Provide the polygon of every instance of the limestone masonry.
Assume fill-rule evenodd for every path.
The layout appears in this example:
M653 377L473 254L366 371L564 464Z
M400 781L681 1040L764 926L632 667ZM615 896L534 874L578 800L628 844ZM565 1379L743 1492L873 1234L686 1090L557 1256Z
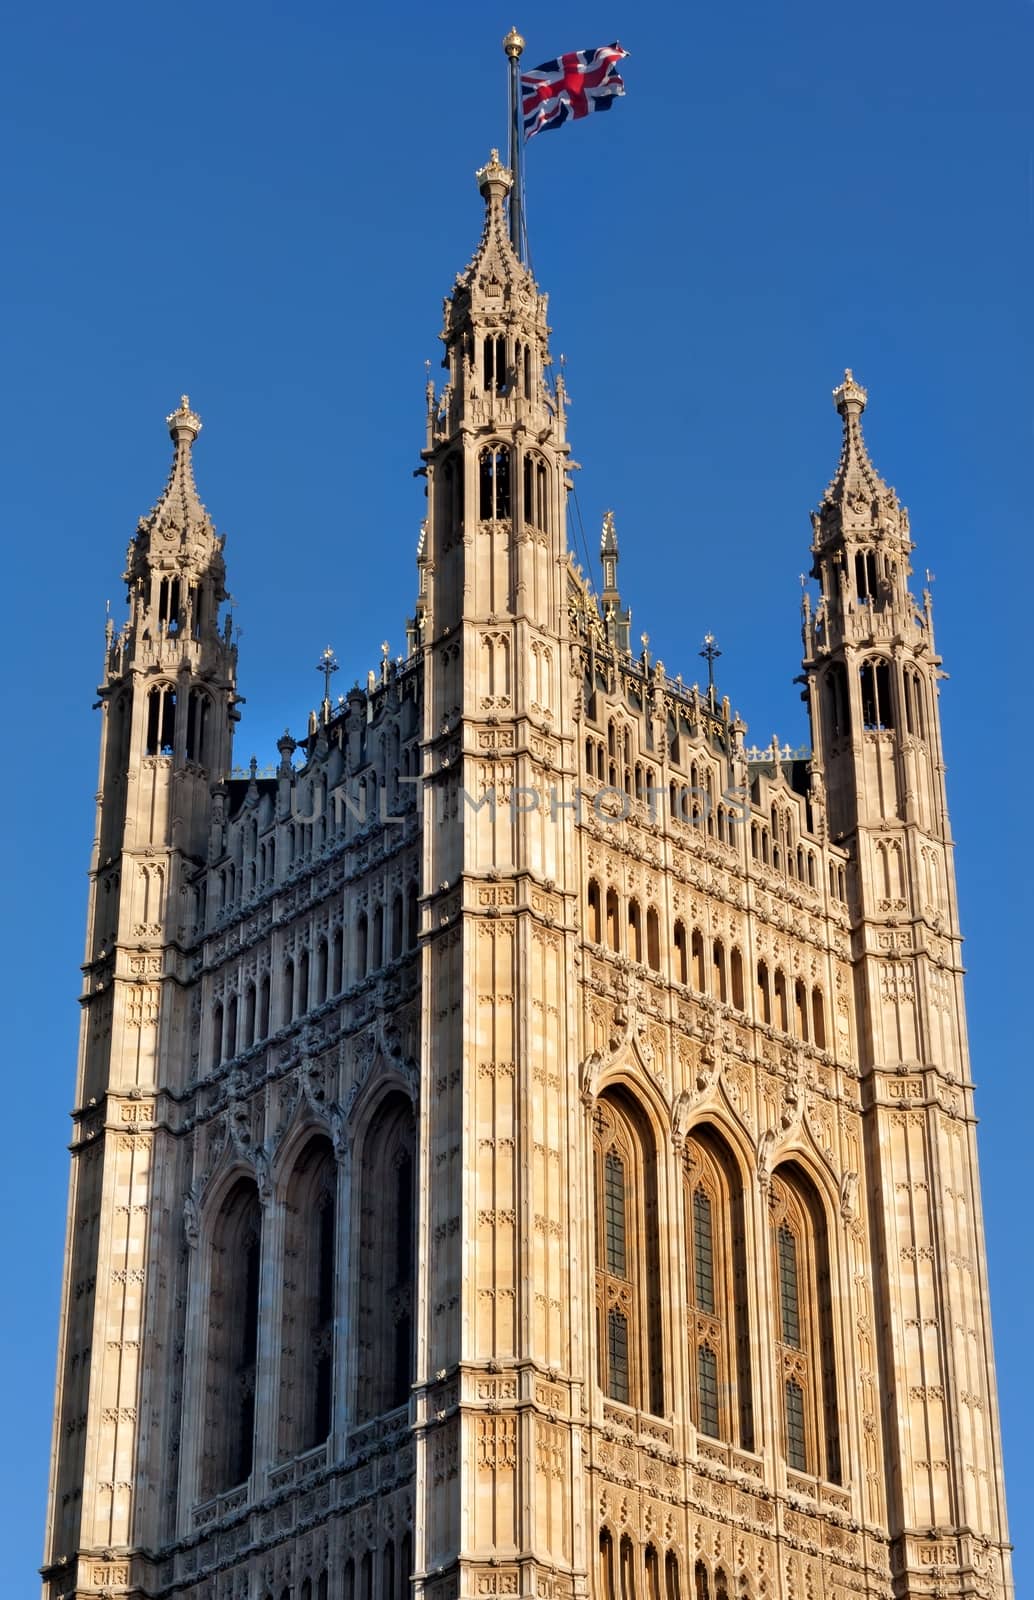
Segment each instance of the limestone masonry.
M564 381L550 376L545 301L506 236L507 171L494 156L478 176L487 214L479 248L445 304L446 385L428 385L424 467L428 496L407 654L338 701L328 693L300 743L285 734L275 775L232 775L238 661L227 622L223 545L196 492L191 455L201 424L186 400L168 419L175 452L167 488L128 549L129 621L108 632L44 1586L45 1600L127 1596L135 1600L622 1600L998 1600L1011 1590L950 826L946 808L930 594L912 599L908 515L870 462L860 427L867 395L849 372L834 394L844 438L835 474L812 520L817 603L803 602L804 672L811 752L748 748L728 704L631 650L613 517L602 529L603 595L595 597L566 549L567 446Z

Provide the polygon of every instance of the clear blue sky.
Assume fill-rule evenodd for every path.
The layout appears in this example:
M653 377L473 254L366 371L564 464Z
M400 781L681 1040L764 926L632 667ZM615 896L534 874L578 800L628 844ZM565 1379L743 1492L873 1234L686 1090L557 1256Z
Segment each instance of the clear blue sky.
M105 599L121 618L124 547L164 483L170 450L162 419L186 390L206 423L195 457L202 493L223 532L241 636L241 760L270 761L285 723L297 731L318 695L317 654L334 644L341 690L377 660L382 637L397 651L414 594L424 358L438 359L441 298L474 249L482 211L471 174L505 134L503 32L516 20L529 39L528 61L621 38L629 94L610 114L537 139L528 150L529 222L536 275L551 295L554 352L567 354L579 504L594 553L603 510L616 509L623 592L670 672L697 677L700 636L713 628L723 651L718 679L759 739L806 737L797 691L799 574L808 564L809 516L835 466L840 431L829 394L847 364L871 390L866 435L878 467L910 506L918 567L934 569L950 799L957 837L994 1316L1020 1594L1031 1584L1030 1335L1030 1066L1029 863L1030 718L1019 707L1030 631L1031 444L1032 8L1028 1L708 6L424 7L407 0L374 14L315 1L299 12L262 3L158 6L9 8L0 71L2 254L0 258L0 510L7 548L7 968L16 1008L2 1182L9 1310L0 1327L5 1447L0 1467L8 1594L34 1596L42 1538L84 911L99 728L90 708L101 664Z

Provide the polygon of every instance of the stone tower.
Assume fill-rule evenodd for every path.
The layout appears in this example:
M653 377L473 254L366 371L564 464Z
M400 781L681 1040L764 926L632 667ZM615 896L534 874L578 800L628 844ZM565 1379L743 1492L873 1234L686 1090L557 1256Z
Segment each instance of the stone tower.
M44 1600L146 1600L698 1600L1005 1600L1011 1596L930 609L910 600L908 518L869 462L858 425L865 394L849 376L835 394L846 432L840 466L813 522L817 606L806 600L804 675L812 748L751 747L729 701L632 652L614 515L602 527L603 593L598 599L566 550L567 446L565 383L551 374L545 301L507 234L508 173L495 154L477 176L486 211L481 243L444 304L445 384L428 384L418 594L406 649L280 740L274 766L232 767L236 655L218 609L225 596L221 547L194 488L189 455L200 424L186 402L168 419L177 448L168 488L129 550L130 621L107 645L97 843L93 865Z

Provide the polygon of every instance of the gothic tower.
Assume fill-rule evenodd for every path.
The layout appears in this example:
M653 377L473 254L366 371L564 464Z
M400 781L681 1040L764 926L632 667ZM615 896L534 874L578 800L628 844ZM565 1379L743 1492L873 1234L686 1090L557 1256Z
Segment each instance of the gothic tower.
M849 905L866 1131L866 1188L881 1270L875 1276L879 1311L890 1521L898 1570L916 1582L931 1563L966 1584L975 1568L1008 1580L1007 1544L975 1139L975 1122L962 993L963 965L938 707L941 661L935 650L930 589L920 610L909 591L911 541L907 513L869 459L861 428L867 394L848 371L833 396L845 430L838 469L814 518L813 570L821 595L815 616L805 615L805 669L816 771L824 775L830 831L849 850Z
M865 395L849 376L836 393L845 431L840 465L813 523L817 610L806 599L804 675L812 748L754 747L729 699L632 650L614 514L602 526L600 597L566 549L566 392L550 363L545 300L509 238L510 175L494 154L477 176L485 210L481 243L444 304L444 385L427 384L418 596L403 655L390 654L335 703L327 687L298 740L285 731L270 768L231 766L237 659L225 624L222 548L195 491L189 453L201 425L185 400L168 421L177 447L167 490L129 548L129 622L107 641L97 836L92 871L44 1600L849 1600L1010 1600L1008 1561L931 613L910 600L908 518L869 462L858 425Z
M72 1167L48 1544L74 1564L76 1553L156 1541L162 1525L153 1490L153 1457L169 1447L168 1406L157 1397L180 1382L166 1329L169 1307L162 1262L171 1249L169 1203L177 1188L177 1157L162 1103L182 1090L190 1074L191 1040L187 989L188 883L208 847L211 787L229 768L235 708L236 650L218 616L225 594L222 544L196 492L190 452L202 425L185 398L168 420L175 453L166 489L149 516L141 519L127 556L129 618L117 637L109 620L99 706L103 717L96 827L91 865Z

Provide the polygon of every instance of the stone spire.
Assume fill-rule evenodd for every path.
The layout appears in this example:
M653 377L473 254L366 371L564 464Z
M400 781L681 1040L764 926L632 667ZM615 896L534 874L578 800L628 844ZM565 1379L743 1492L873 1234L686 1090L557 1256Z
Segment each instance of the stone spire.
M868 397L866 389L855 380L851 369L846 369L843 382L833 390L833 400L843 423L842 449L835 473L812 520L816 547L827 545L843 534L873 537L879 528L881 537L893 539L906 550L910 548L907 511L901 506L895 491L881 477L871 460L862 431L861 419Z
M619 550L613 511L606 511L603 521L600 550L603 575L603 589L600 599L606 633L609 641L618 651L627 653L630 648L631 610L623 607L617 581Z
M217 566L222 581L222 542L199 495L193 472L192 449L202 427L201 418L191 409L188 396L183 395L179 407L165 419L175 448L168 480L162 494L148 515L140 519L135 539L130 547L126 578L129 583L155 565L188 566L196 571L203 568L213 577Z

